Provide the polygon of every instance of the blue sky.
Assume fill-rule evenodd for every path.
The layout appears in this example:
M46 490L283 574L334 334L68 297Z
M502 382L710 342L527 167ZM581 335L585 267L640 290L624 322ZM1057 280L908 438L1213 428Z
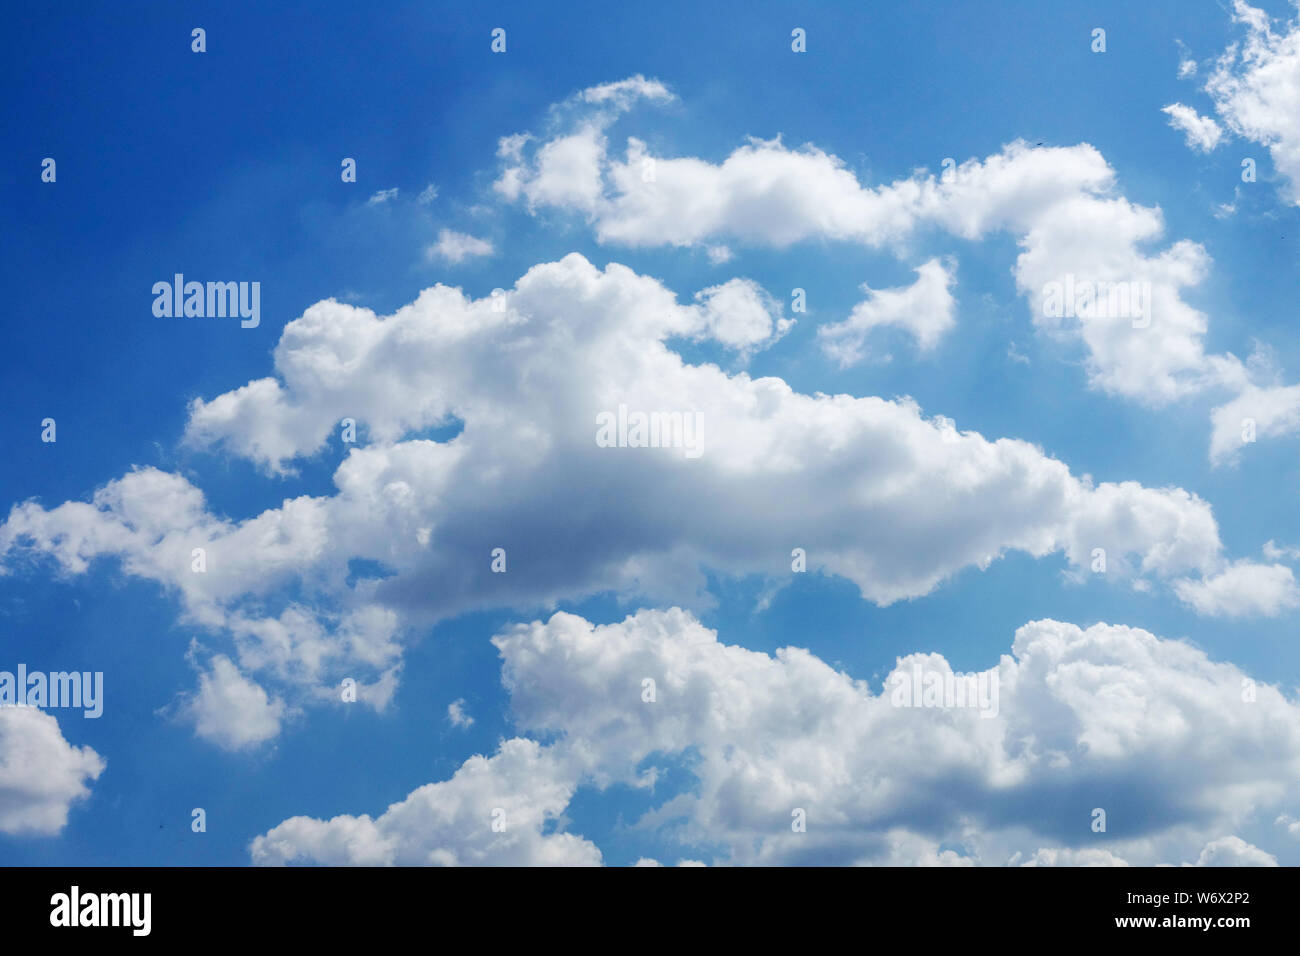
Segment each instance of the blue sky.
M1134 862L1300 862L1300 655L1294 642L1297 472L1295 115L1269 114L1294 89L1294 7L1257 0L1274 24L1262 34L1247 9L1212 3L134 6L26 14L6 33L0 70L11 93L0 183L13 240L0 265L10 300L3 353L1 504L24 510L0 532L1 669L104 671L105 716L53 711L61 738L49 759L91 747L104 769L65 786L0 773L0 861L27 864L248 864L251 842L293 817L378 816L519 736L540 743L567 797L536 797L544 821L528 841L394 822L374 856L346 856L319 827L280 830L256 861L669 862L1083 862L1091 852ZM656 281L686 308L699 291L744 279L742 307L773 316L772 333L739 343L692 314L658 336L690 366L712 363L731 381L777 377L798 395L910 397L989 442L1014 438L1038 449L952 514L1004 516L979 539L989 562L962 558L966 519L920 533L933 503L993 454L937 466L923 454L889 480L927 490L878 527L856 508L854 467L872 461L874 425L839 444L780 435L774 447L802 447L793 474L732 447L704 467L723 469L697 487L687 461L642 476L635 464L584 489L591 473L581 459L527 466L504 450L568 421L493 434L492 396L512 390L521 348L559 381L581 378L635 338L607 353L561 351L505 327L464 355L446 344L453 414L418 410L420 346L394 345L340 386L359 411L360 445L386 455L414 439L482 435L454 491L430 491L434 553L444 520L475 543L474 478L500 465L509 481L480 503L484 535L509 530L516 563L498 584L445 572L454 559L487 567L486 548L468 554L380 561L377 524L402 515L342 504L300 568L249 557L243 584L196 590L156 563L156 543L107 544L123 517L108 504L95 517L57 510L143 468L202 491L204 525L247 522L291 499L333 499L338 468L355 451L332 424L322 439L312 412L336 393L283 392L301 414L282 426L274 402L203 417L217 397L278 373L271 356L284 328L323 299L388 317L439 283L488 298L494 288L540 304L552 279L517 287L528 270L580 253L597 271L614 262ZM804 648L831 668L868 683L873 707L899 657L940 654L955 670L984 672L1010 653L1013 635L1030 621L1140 629L1237 670L1180 685L1186 663L1095 641L1075 649L1127 671L1086 700L1060 689L1079 672L1046 681L1073 710L1062 731L1069 772L1027 742L1043 720L1027 691L998 759L1028 760L1024 783L930 745L954 804L941 809L923 774L870 778L870 768L891 765L845 740L846 781L786 762L773 769L761 725L743 728L734 741L706 719L670 739L650 734L630 769L572 754L590 731L599 743L614 737L593 711L558 716L572 688L546 694L543 644L510 660L532 689L512 700L492 636L562 610L601 626L683 605L720 643L774 656L780 647ZM1154 258L1185 240L1204 252L1201 280L1177 284L1181 304L1205 317L1203 352L1170 374L1198 379L1173 399L1131 377L1132 360L1036 324L1036 260L1017 275L1019 255L1060 225L1070 205L1032 207L1028 176L942 200L959 215L995 194L1012 225L951 226L948 212L917 212L902 236L814 224L794 242L778 240L780 220L826 224L853 197L809 177L835 167L867 189L940 178L942 160L988 161L1021 140L1066 195L1096 155L1114 181L1087 198L1159 210L1164 228L1135 247ZM834 156L776 183L756 177L696 186L685 173L661 220L636 221L602 178L600 206L547 183L540 148L597 123L603 176L624 156L628 136L659 158L660 183L672 184L684 156L716 168L747 142L780 140L763 162ZM277 618L287 606L320 610L326 635L361 604L393 614L396 651L362 681L400 662L390 700L342 705L329 689L355 661L336 660L309 681L266 665L255 639L230 625ZM1106 575L1088 573L1088 551L1109 543L1062 532L1032 555L1018 545L1033 498L1016 476L1051 459L1094 483L1136 483L1167 506L1174 531L1125 497L1110 524L1071 513L1042 527L1105 528L1132 545ZM923 349L907 324L925 302L866 336L865 359L844 368L822 347L871 290L908 288L936 257L948 271L951 327ZM151 312L154 282L188 278L261 282L261 321L162 319ZM728 810L748 777L732 762L732 746L814 809L807 834L767 833ZM213 731L199 683L227 659L238 687L284 704L274 727ZM1147 746L1196 755L1258 747L1267 780L1184 759L1182 773L1142 771ZM1260 440L1215 459L1213 410L1237 400L1259 402ZM1239 676L1270 686L1267 717L1217 710ZM1221 141L1196 149L1162 110L1175 102L1213 119ZM774 513L792 497L826 501L826 526L783 526ZM491 244L460 262L431 250L443 229ZM922 569L894 600L871 589L888 565ZM705 517L721 478L736 489L735 513L714 527ZM382 565L392 578L365 597L340 578L350 559L362 579ZM164 539L167 483L137 490ZM477 819L460 791L435 791L450 820ZM708 223L692 217L727 187L739 199ZM1230 44L1256 44L1260 60L1219 65ZM684 794L685 822L642 816ZM1118 731L1096 712L1141 699ZM809 573L785 573L790 548L809 547ZM733 674L700 672L743 699L748 684ZM504 136L533 134L515 161L498 146ZM85 568L67 565L58 540L78 542ZM552 278L555 289L592 282L576 268ZM284 453L267 456L248 437L273 433ZM574 507L571 537L556 531L554 509ZM302 339L304 355L335 347L326 333ZM512 195L502 182L512 164L529 185ZM850 796L882 786L899 806ZM1092 807L1108 807L1106 833L1089 829ZM1128 246L1077 252L1122 262ZM191 808L207 810L207 833L190 832ZM461 699L471 726L455 726L447 705ZM356 183L340 181L340 160L356 159ZM649 766L660 768L654 787L630 785ZM57 420L57 442L40 441L40 421ZM507 52L490 51L491 30L507 30ZM770 555L745 550L772 527ZM190 29L205 29L207 51L191 52ZM55 183L40 181L41 159L58 162ZM628 80L607 100L580 93ZM792 29L807 30L807 53L791 50ZM1243 157L1258 161L1258 180L1240 179ZM791 289L806 291L807 312L792 312ZM23 801L54 809L31 824ZM1091 30L1106 29L1106 52L1093 52ZM1187 727L1161 745L1152 727ZM1241 583L1224 582L1225 568L1243 561Z

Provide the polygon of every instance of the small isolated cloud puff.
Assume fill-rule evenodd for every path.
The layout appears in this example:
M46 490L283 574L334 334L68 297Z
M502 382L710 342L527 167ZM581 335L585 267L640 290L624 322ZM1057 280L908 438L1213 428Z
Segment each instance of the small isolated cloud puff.
M1271 539L1264 544L1262 550L1263 556L1270 561L1276 561L1280 559L1288 559L1292 560L1300 558L1300 548L1279 546Z
M864 284L862 288L869 298L854 307L848 318L842 322L824 326L818 330L818 337L824 352L844 368L862 361L868 336L873 328L894 325L911 335L920 351L935 349L944 334L954 326L955 300L949 289L956 279L952 269L938 258L933 258L916 269L917 279L911 286L876 291Z
M599 104L612 104L621 109L628 109L638 98L661 102L668 102L675 98L665 85L656 79L649 79L639 74L623 80L598 85L580 91L576 97L586 103Z
M1286 386L1263 386L1249 385L1232 401L1214 409L1211 415L1212 433L1210 448L1210 461L1216 465L1235 462L1246 446L1261 439L1282 436L1300 431L1300 385Z
M428 258L440 258L452 264L457 264L467 259L492 255L495 250L492 242L443 228L439 233L437 242L427 249Z
M200 674L199 688L196 694L182 702L181 710L194 724L198 735L228 750L247 749L279 735L285 704L279 700L272 700L261 686L242 675L234 663L222 654L212 659L208 670Z
M463 698L460 698L448 705L447 712L447 718L452 725L459 728L467 728L473 725L474 719L465 712L464 708L465 702Z
M1265 565L1246 560L1233 563L1220 573L1197 581L1187 580L1175 582L1175 590L1179 598L1202 615L1221 617L1264 616L1271 617L1300 605L1300 592L1290 568L1280 564Z
M743 360L754 350L771 346L794 325L794 320L781 316L783 306L752 280L736 278L721 285L700 290L695 297L702 310L702 323L692 337L712 339L735 350Z
M1210 152L1220 144L1223 134L1221 127L1212 118L1201 116L1192 108L1180 103L1175 103L1164 107L1162 111L1170 117L1169 122L1170 126L1184 133L1188 147L1198 152Z
M1198 71L1198 64L1192 55L1187 45L1181 39L1175 39L1175 43L1178 48L1180 56L1177 72L1178 79L1187 79L1193 77Z

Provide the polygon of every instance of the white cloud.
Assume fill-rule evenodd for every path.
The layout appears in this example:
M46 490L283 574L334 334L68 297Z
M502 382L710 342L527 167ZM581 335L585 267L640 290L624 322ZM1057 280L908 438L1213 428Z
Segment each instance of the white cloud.
M792 547L807 549L809 569L850 579L866 599L883 604L924 595L967 566L984 568L1012 549L1040 557L1059 552L1076 572L1089 567L1093 548L1107 549L1109 578L1138 584L1218 573L1226 560L1208 504L1179 488L1151 489L1132 482L1094 484L1028 443L961 432L946 418L927 419L910 400L799 394L783 381L688 364L664 343L674 338L715 339L741 356L774 340L789 326L777 303L745 279L707 289L686 306L658 282L614 263L600 271L578 254L532 268L504 297L467 300L459 290L436 286L388 318L329 299L288 324L274 353L276 374L192 406L186 441L201 447L221 446L277 474L321 449L344 417L361 423L369 444L351 447L336 469L333 496L300 496L240 522L214 516L188 480L145 467L107 484L89 503L18 504L0 529L0 572L11 573L25 555L49 555L67 572L83 573L95 557L116 557L128 573L158 582L181 597L185 618L229 642L224 653L252 680L290 705L338 701L338 681L355 678L361 700L381 710L393 693L409 627L488 607L530 607L605 592L705 607L704 571L788 581ZM601 448L595 444L596 416L620 407L700 415L699 458L679 448ZM211 707L207 732L232 745L272 732L277 720L261 719L251 731L233 710ZM458 437L440 442L407 436L454 419L465 423ZM495 546L508 549L509 576L491 574L489 556ZM381 567L382 575L352 578L351 558ZM206 551L206 572L192 571L195 547ZM222 713L233 721L228 732L215 729ZM565 562L548 559L563 541Z
M745 279L732 279L723 284L702 290L694 297L701 307L699 327L689 334L695 339L711 339L737 351L742 360L753 350L768 347L787 332L795 320L783 318L781 304L768 294L755 282Z
M1218 124L1211 118L1200 115L1192 108L1180 103L1175 103L1164 107L1162 111L1170 117L1169 122L1170 126L1184 133L1188 148L1201 152L1210 152L1220 144L1223 133Z
M465 702L462 697L448 705L447 713L448 719L453 726L460 728L467 728L473 725L475 719L468 715L464 709Z
M1161 851L1181 859L1264 804L1287 802L1300 774L1300 729L1296 706L1268 687L1251 704L1241 701L1241 672L1190 647L1132 628L1098 625L1085 630L1048 620L1025 625L999 666L1001 714L988 720L972 709L902 708L800 650L786 648L773 657L717 643L714 634L680 611L642 612L620 624L596 627L568 614L514 628L497 637L516 719L525 731L560 734L597 783L636 781L640 762L652 753L698 752L699 789L650 814L654 824L684 819L700 839L725 842L740 862L796 862L829 853L846 862L891 855L883 830L920 831L936 842L967 842L983 862L1003 862L1007 845L1030 854L1062 834L1076 850L1095 841L1090 814L1104 792L1111 834L1100 848L1130 860ZM940 673L948 667L940 656L920 654L899 661L900 672L915 662ZM789 833L790 808L808 807L808 833ZM657 703L642 704L638 690L646 675L657 680ZM1148 818L1147 803L1160 807L1159 824Z
M433 202L438 197L438 189L434 184L430 183L420 192L417 198L417 202L422 205L427 205Z
M609 119L567 114L571 121L549 138L513 137L505 151L496 189L509 201L523 201L534 213L549 208L581 212L601 242L638 246L669 245L710 247L735 241L784 248L806 239L823 238L888 248L905 255L925 226L938 226L963 239L977 240L999 230L1013 233L1022 247L1014 269L1018 288L1029 302L1039 330L1083 347L1092 386L1154 406L1211 389L1239 390L1248 383L1242 363L1232 355L1206 355L1203 344L1208 319L1182 299L1183 289L1201 282L1211 261L1201 245L1184 240L1153 252L1144 251L1165 232L1160 209L1137 205L1116 192L1114 172L1092 145L1034 148L1018 141L982 161L969 160L939 178L922 173L883 186L864 186L840 160L810 145L794 151L777 140L752 139L717 164L693 157L651 156L644 141L630 137L622 160L610 154L604 133ZM1094 315L1063 321L1044 314L1044 287L1068 275L1089 282L1148 284L1149 296L1141 315ZM646 161L653 159L655 176L644 176Z
M1200 614L1210 616L1234 617L1256 615L1275 616L1283 611L1300 606L1300 592L1290 568L1280 564L1266 565L1242 559L1232 564L1220 573L1197 581L1175 581L1175 590L1181 600L1190 605Z
M917 279L911 286L874 291L865 284L861 288L869 297L854 308L846 320L821 327L817 334L823 350L844 368L862 361L868 336L872 329L883 326L897 326L911 335L921 351L933 349L945 333L954 326L955 300L949 290L956 278L949 267L935 257L916 269Z
M1210 460L1216 464L1235 461L1246 445L1259 439L1283 436L1300 431L1300 386L1263 386L1249 385L1237 397L1213 410L1211 417L1213 427L1210 449Z
M689 613L673 610L640 612L617 624L597 626L568 613L508 628L493 639L504 660L503 677L519 729L554 741L543 747L521 739L507 741L497 757L467 762L481 774L525 750L542 771L508 775L518 784L500 788L559 817L578 785L652 787L656 769L688 753L696 785L645 814L634 826L672 844L718 847L712 863L872 863L890 865L1149 865L1162 862L1267 863L1272 856L1229 835L1258 816L1296 811L1300 780L1300 705L1264 684L1250 703L1241 699L1242 672L1180 641L1163 640L1141 629L1099 624L1087 628L1041 620L1021 627L1008 654L984 674L999 676L1000 710L991 720L973 708L898 706L888 676L880 693L798 648L783 648L773 656L721 643ZM466 816L458 784L465 767L450 782L423 787L372 824L367 817L287 822L253 844L258 862L304 857L324 862L469 862L464 843L482 848L491 798L477 799ZM951 672L936 653L899 659L895 672ZM1108 813L1106 833L1092 831L1093 810L1100 804ZM806 810L807 832L791 832L792 807ZM642 700L642 680L656 680L655 701ZM398 824L419 814L423 827ZM599 859L591 847L581 860Z
M1292 20L1275 33L1266 13L1240 0L1233 0L1233 20L1246 28L1245 41L1231 45L1219 59L1205 86L1221 119L1233 133L1267 148L1276 169L1287 181L1287 199L1300 205L1300 91L1300 20Z
M628 109L637 99L646 99L665 103L675 98L663 83L654 79L648 79L639 74L633 77L584 89L578 94L578 98L584 102L604 105L611 104L622 110Z
M1278 863L1275 857L1235 836L1228 836L1208 843L1194 865L1210 867L1228 867L1255 866L1276 867Z
M645 523L682 530L653 549L673 564L694 564L679 548L711 550L714 564L746 573L784 567L791 540L811 541L819 565L857 581L874 601L921 595L965 563L986 564L1008 547L1042 554L1064 548L1073 564L1086 566L1092 546L1134 553L1133 571L1165 574L1212 566L1220 544L1205 503L1181 491L1144 489L1135 484L1087 486L1028 444L1004 440L993 444L941 421L927 422L912 403L796 394L779 380L725 375L712 366L687 366L661 343L670 336L713 337L741 351L767 341L785 327L752 285L738 280L700 294L701 305L682 306L659 284L614 264L602 272L573 254L559 263L535 267L517 285L504 312L439 286L390 319L328 301L288 326L276 355L285 382L263 380L194 407L188 434L207 445L216 441L273 469L317 449L342 416L364 420L377 444L353 450L336 477L345 500L311 500L327 513L356 506L410 512L402 522L454 534L447 509L491 515L499 491L480 499L481 479L466 484L454 475L498 473L518 490L558 470L594 481L617 480L621 488L685 481L701 513L686 516L676 501L662 514L651 492L638 495ZM646 456L595 448L593 415L622 401L634 408L698 410L704 420L705 457L691 464L672 454ZM455 408L466 432L450 443L407 442L385 447L408 431L439 424ZM368 556L399 568L426 550L406 533ZM874 544L834 542L845 520L875 524ZM927 482L943 481L961 516L935 511ZM770 540L759 545L742 514L769 513ZM866 454L853 489L818 475L836 474ZM797 501L819 500L816 515L831 515L830 502L843 499L832 525L804 511ZM600 522L600 540L624 540L618 523ZM374 497L378 480L403 490L404 498ZM557 505L567 493L556 487L532 491ZM642 548L634 547L609 565L610 572ZM743 495L734 482L742 473L752 476ZM572 541L579 531L570 523L560 536ZM965 476L955 491L949 484L953 474ZM738 562L743 552L769 557ZM592 537L592 552L609 552Z
M1190 50L1184 42L1178 39L1174 41L1178 48L1180 53L1177 75L1179 79L1187 79L1195 75L1198 70L1198 64L1191 54Z
M537 151L535 171L529 173L517 166L496 183L497 190L508 199L525 198L530 208L561 206L594 212L599 202L599 186L600 166L604 152L604 137L597 126L587 126L573 134L550 141Z
M439 231L438 241L427 250L429 258L440 258L452 264L459 263L467 259L494 254L494 245L489 241L443 228Z
M1130 865L1127 861L1106 850L1094 849L1040 848L1031 857L1022 861L1019 855L1013 856L1009 864L1025 867L1125 867Z
M71 746L63 737L58 721L52 714L33 707L1 706L0 711L0 832L12 835L56 835L65 827L71 805L89 795L88 783L97 779L107 764L92 748Z
M381 190L376 192L369 197L367 204L372 206L384 204L398 195L398 188L394 187L389 189Z
M183 702L182 709L195 724L197 735L229 750L239 750L260 744L278 735L285 709L283 702L271 699L262 687L243 676L229 658L219 655L212 659L209 670L200 674L198 693Z
M496 756L470 758L449 781L423 786L373 820L370 816L338 816L326 821L304 817L290 818L254 840L249 849L254 864L274 865L303 860L329 865L542 866L600 865L601 852L587 840L564 832L542 833L544 825L556 821L572 797L574 786L570 775L553 753L528 740L516 739L503 742Z

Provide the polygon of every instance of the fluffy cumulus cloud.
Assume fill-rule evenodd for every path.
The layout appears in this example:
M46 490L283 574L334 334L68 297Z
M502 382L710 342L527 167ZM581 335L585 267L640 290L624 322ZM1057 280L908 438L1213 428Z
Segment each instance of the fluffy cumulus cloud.
M504 169L494 186L498 193L510 201L522 200L532 209L550 206L564 206L594 213L600 202L601 165L607 150L606 130L617 118L642 100L664 103L675 98L661 82L638 76L585 89L551 110L550 121L552 127L569 129L568 135L558 136L536 148L531 169L522 165L522 157L534 138L529 134L515 134L501 138L498 150ZM649 178L652 174L642 168L637 175Z
M752 139L716 163L699 157L652 155L644 140L629 136L622 154L610 147L609 129L618 112L601 111L595 120L571 108L545 135L517 134L502 139L497 192L534 210L567 210L585 219L601 242L634 246L696 246L710 253L748 244L784 248L804 240L829 239L888 249L907 257L930 230L940 230L965 240L981 240L996 232L1011 232L1021 248L1013 272L1039 332L1081 348L1092 386L1154 407L1194 395L1230 399L1255 387L1248 369L1234 354L1205 351L1208 317L1188 302L1185 293L1206 278L1211 261L1202 244L1184 239L1159 247L1166 229L1160 208L1137 204L1118 192L1116 174L1093 146L1035 147L1016 141L994 155L952 166L939 177L923 172L879 186L863 183L837 158L812 145L792 149L777 139ZM1237 15L1251 28L1250 41L1221 64L1209 84L1230 130L1250 129L1273 149L1279 168L1287 168L1292 119L1300 114L1295 49L1300 31L1279 36L1240 2ZM935 266L914 287L873 293L848 319L824 329L824 342L838 361L850 363L861 357L867 329L889 323L909 328L923 348L951 324ZM1165 111L1200 149L1216 146L1223 133L1217 122L1180 103Z
M687 611L641 611L620 623L600 626L570 614L507 629L496 637L517 726L552 741L543 748L517 737L491 759L472 758L450 782L423 787L373 822L367 817L287 821L253 843L255 861L397 862L394 832L407 861L450 862L491 838L486 824L495 803L515 799L558 815L577 785L654 787L656 765L686 753L697 785L651 809L636 825L684 848L711 847L714 863L871 863L921 865L1267 864L1273 857L1236 837L1233 830L1259 817L1294 811L1300 779L1300 705L1265 684L1247 701L1241 672L1188 645L1133 628L1100 624L1085 629L1046 619L1020 628L1008 654L981 675L997 707L917 706L910 693L898 694L901 677L920 671L942 679L953 673L941 655L917 654L899 660L879 692L796 647L768 655L724 644ZM494 772L495 761L512 764L527 754L528 775ZM1105 832L1092 828L1098 807L1107 813ZM791 817L802 809L806 832L795 832ZM645 679L655 681L654 700L645 700ZM463 777L492 780L472 789ZM525 839L537 836L535 813ZM424 827L403 824L417 813Z
M1011 551L1054 560L1080 578L1102 548L1114 582L1169 593L1203 616L1277 615L1300 604L1287 550L1269 544L1264 563L1227 556L1209 505L1186 489L1091 480L1027 441L979 435L906 399L804 393L744 370L750 357L783 337L794 323L760 284L738 276L683 297L653 277L575 254L533 266L508 289L478 300L440 283L389 315L326 299L285 326L266 375L190 404L185 444L249 460L272 480L290 478L349 419L362 435L333 467L333 493L295 496L252 516L222 516L187 477L140 467L100 487L89 501L17 504L0 527L0 574L24 573L38 559L76 576L103 558L163 587L202 636L190 645L198 684L172 707L206 740L232 751L266 745L306 706L338 705L340 680L354 679L357 699L380 711L394 698L406 639L437 621L485 608L537 609L606 592L663 606L707 607L706 575L764 578L770 592L790 578L792 549L881 606L926 595L966 568L985 568ZM600 626L565 612L496 635L517 735L376 814L287 818L250 844L257 864L601 864L602 852L564 817L579 788L652 788L671 762L696 779L638 821L680 865L823 862L910 865L1270 864L1275 855L1240 838L1271 819L1280 838L1300 811L1300 704L1186 643L1125 626L1034 621L1018 630L1008 652L971 680L991 695L975 708L897 695L895 684L920 674L961 683L938 653L900 658L881 688L851 677L797 646L770 655L723 643L689 611L671 607ZM1208 319L1183 298L1210 267L1199 243L1165 240L1162 213L1123 197L1108 162L1090 145L1038 148L1017 141L988 157L873 187L820 149L755 138L719 161L654 155L636 138L614 155L610 128L637 103L673 100L664 84L640 76L583 90L551 111L547 133L502 138L496 193L533 211L572 210L607 244L696 246L718 266L743 247L831 239L892 250L917 270L911 285L872 289L847 317L818 329L819 347L844 366L864 359L882 330L895 329L931 350L956 323L955 260L913 256L927 230L973 241L1008 232L1019 244L1012 274L1042 333L1080 345L1093 386L1153 406L1209 391L1228 395L1213 415L1212 460L1230 462L1245 441L1300 429L1298 387L1262 382L1252 365L1204 350ZM92 749L70 747L49 714L0 708L0 831L55 832L104 766ZM1229 130L1266 139L1285 172L1289 146L1268 111L1286 103L1289 40L1239 2L1251 40L1220 63L1210 86ZM494 251L488 242L444 229L430 255L451 264ZM1180 109L1169 117L1208 149L1216 123ZM692 365L673 345L705 342L727 360ZM461 698L446 709L453 728L474 724Z
M1041 848L1026 859L1022 859L1020 853L1012 857L1008 864L1026 867L1124 867L1130 865L1127 861L1106 850L1091 849Z
M145 467L107 484L88 502L68 502L48 511L31 502L14 507L0 531L0 573L11 573L30 556L49 555L65 573L80 574L97 558L116 558L127 573L155 581L180 598L184 622L226 637L243 672L256 672L296 693L302 700L339 701L338 682L347 675L357 679L357 701L383 710L395 690L400 651L397 612L359 597L347 585L347 556L327 561L328 538L317 509L325 503L309 498L286 500L281 507L237 523L210 514L200 491L180 476ZM202 736L231 749L254 745L278 733L286 709L257 683L238 672L229 658L196 646L194 655L207 659L196 692L183 698L172 712L194 721ZM302 587L302 597L286 599L281 594L289 584Z
M320 452L343 418L354 419L369 439L339 463L332 496L300 496L239 522L216 515L186 478L145 467L107 484L89 503L18 504L0 529L0 568L9 573L27 555L50 555L66 572L82 573L95 557L117 557L128 572L160 582L181 598L187 619L230 638L226 656L288 702L338 700L337 681L355 676L360 699L382 710L396 686L404 628L484 607L531 607L612 590L667 603L703 604L703 571L787 579L792 547L805 548L810 568L851 579L866 599L882 604L924 595L964 567L985 567L1008 551L1062 555L1074 570L1088 568L1094 548L1107 550L1109 576L1123 581L1197 580L1226 566L1209 505L1183 489L1092 482L1029 443L959 431L950 420L926 417L912 401L795 392L784 381L688 363L666 343L674 339L712 340L742 357L772 342L789 327L776 302L750 281L732 280L683 303L658 281L613 263L602 270L575 254L531 269L506 293L475 300L440 284L388 317L329 299L287 325L274 353L275 374L192 405L185 440L248 458L272 474L289 474L297 461ZM264 738L281 714L269 697L253 725L216 731L226 697L216 668L189 713L209 716L207 736L232 744ZM411 434L458 421L463 429L439 442ZM619 423L604 448L596 441L602 417ZM509 575L491 573L491 553L504 548ZM353 575L355 558L377 573Z
M759 286L751 280L733 279L721 285L702 290L694 297L703 310L697 331L691 333L693 337L712 339L736 351L743 360L753 350L768 347L794 324L794 320L780 317L781 306Z
M1221 119L1233 133L1267 148L1275 168L1286 181L1286 193L1291 202L1300 204L1300 90L1300 17L1275 28L1266 13L1240 0L1233 0L1233 20L1245 29L1244 39L1230 46L1219 59L1205 86Z
M64 738L55 716L34 707L0 706L0 832L13 835L51 835L59 833L65 826L71 806L89 795L89 784L98 778L107 764L91 747L74 747Z
M1175 582L1175 588L1180 598L1199 613L1210 616L1243 616L1253 614L1274 616L1284 610L1300 606L1300 593L1290 568L1280 564L1267 565L1244 560L1233 563L1218 574L1194 581L1186 580Z
M1277 860L1274 856L1258 848L1235 836L1229 836L1211 842L1204 848L1195 865L1222 867L1259 866L1277 866Z
M732 281L683 306L659 282L612 263L604 271L573 255L530 270L505 297L505 309L440 286L388 318L334 302L320 303L287 327L276 353L277 379L263 379L193 407L188 435L197 443L218 444L276 471L317 450L344 416L363 421L376 443L352 451L337 472L338 497L303 501L325 556L333 552L326 542L349 540L353 555L457 584L461 602L500 588L486 562L466 562L462 556L506 546L513 585L542 600L615 587L681 584L677 568L699 564L740 574L787 571L791 543L804 541L815 565L852 579L869 599L884 603L923 594L963 566L985 565L1013 547L1038 555L1062 550L1076 567L1086 565L1092 547L1109 547L1123 569L1159 576L1214 569L1221 548L1209 508L1192 494L1128 483L1093 486L1026 442L985 439L941 419L927 420L912 402L795 393L782 381L687 364L664 343L671 337L711 338L740 352L760 347L786 328L775 304L750 283ZM620 408L701 416L697 458L686 448L600 448L595 441L597 416ZM534 567L533 550L541 545L510 531L532 527L532 538L571 543L566 566ZM463 422L463 432L451 441L400 440L402 435L453 419ZM375 586L374 594L396 599L405 591L402 574ZM613 506L620 496L637 503L633 510Z
M1210 453L1212 461L1216 463L1235 461L1247 445L1260 439L1282 436L1300 431L1300 386L1258 386L1252 385L1231 401L1215 409L1212 415L1213 428Z
M470 758L449 781L423 786L373 820L370 816L339 816L326 821L294 816L253 841L250 850L253 861L264 866L300 861L337 865L551 866L600 865L601 853L591 842L565 832L542 832L563 812L574 792L573 776L553 752L532 741L518 738L504 742L495 756Z
M201 675L197 694L183 702L183 708L194 722L198 735L211 740L226 749L236 750L255 745L278 735L284 710L284 702L270 699L264 688L242 675L231 659L218 654L211 661L210 669Z

